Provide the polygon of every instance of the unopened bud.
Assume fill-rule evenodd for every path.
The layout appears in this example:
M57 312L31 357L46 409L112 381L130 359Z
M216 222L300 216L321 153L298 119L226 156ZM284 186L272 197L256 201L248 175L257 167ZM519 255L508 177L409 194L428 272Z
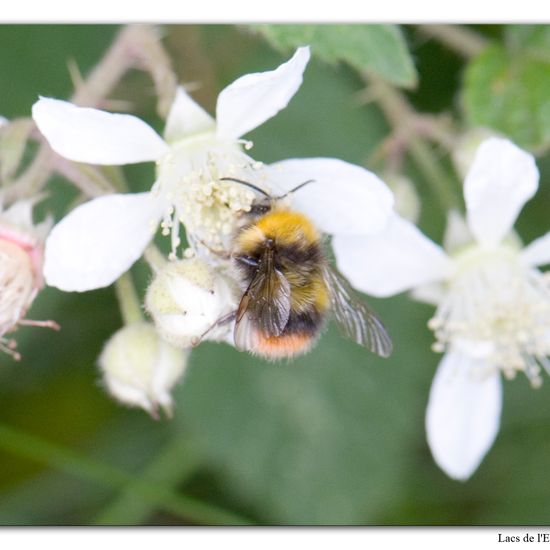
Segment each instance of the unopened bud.
M167 263L157 275L147 290L145 301L146 308L152 317L159 333L165 340L178 347L189 347L195 345L204 335L213 340L223 340L228 333L229 324L215 324L236 308L235 290L230 279L216 271L198 257Z
M152 323L140 322L125 326L114 334L104 347L98 361L107 387L113 397L129 406L140 406L156 418L160 406L167 414L171 415L172 403L171 390L184 374L187 358L186 352L172 346L160 338Z
M3 336L22 321L38 292L43 286L42 270L43 258L43 244L45 236L51 225L50 220L33 226L32 217L33 200L15 202L10 208L0 212L0 349L14 355ZM47 326L45 323L38 322L34 324Z

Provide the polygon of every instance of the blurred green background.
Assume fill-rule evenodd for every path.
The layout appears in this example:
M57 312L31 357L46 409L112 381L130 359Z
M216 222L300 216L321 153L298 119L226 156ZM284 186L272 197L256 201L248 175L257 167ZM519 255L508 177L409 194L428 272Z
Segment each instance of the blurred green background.
M0 356L0 525L147 524L208 524L212 523L397 525L404 524L547 524L550 517L550 380L535 392L522 376L505 384L502 426L495 444L473 478L465 483L450 480L435 466L426 443L423 420L430 385L439 357L430 350L432 337L426 326L433 309L402 296L384 300L370 299L395 339L395 354L388 360L379 359L348 342L331 327L311 354L290 363L268 364L224 346L206 343L192 353L187 374L175 392L176 410L174 419L154 421L145 412L115 404L103 389L95 362L103 344L121 323L113 288L80 294L66 294L51 288L42 292L31 310L31 318L58 320L62 331L22 328L16 333L24 360L17 364L6 356ZM252 134L255 158L268 162L291 157L332 156L363 165L389 130L376 104L359 101L364 84L350 65L325 63L314 57L306 70L304 84L287 108ZM66 98L73 92L66 63L72 58L85 75L101 57L116 34L117 26L59 25L0 25L0 114L10 118L28 115L38 95ZM236 26L165 26L164 41L181 81L202 83L193 95L212 112L218 91L243 73L273 68L287 58L258 36ZM433 113L448 111L462 117L461 92L466 64L463 58L411 27L403 28L418 74L418 87L406 93L416 108ZM550 163L540 156L541 190L520 216L519 231L527 241L549 230ZM142 73L132 72L112 96L133 101L136 113L161 131L163 122L154 114L155 99L152 84ZM422 177L411 168L422 199L421 227L434 239L441 239L444 215ZM60 214L75 192L58 177L52 180L48 206ZM152 165L132 166L126 171L133 190L148 189L153 177ZM475 29L498 45L504 44L504 28L495 26ZM149 277L146 267L138 264L132 272L143 287Z

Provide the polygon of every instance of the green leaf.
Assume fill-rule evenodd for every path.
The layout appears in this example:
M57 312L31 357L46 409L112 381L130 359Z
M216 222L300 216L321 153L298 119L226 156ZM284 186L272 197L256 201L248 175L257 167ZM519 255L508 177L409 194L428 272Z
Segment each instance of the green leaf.
M463 97L464 108L470 125L485 126L508 136L519 145L537 152L547 150L550 144L550 32L548 28L537 26L514 26L507 29L504 45L494 44L488 47L470 63L466 70Z
M359 71L371 71L395 85L411 88L417 84L417 73L400 29L394 25L257 25L252 28L260 31L273 46L285 52L289 51L299 46L310 45L314 56L330 63L345 61Z

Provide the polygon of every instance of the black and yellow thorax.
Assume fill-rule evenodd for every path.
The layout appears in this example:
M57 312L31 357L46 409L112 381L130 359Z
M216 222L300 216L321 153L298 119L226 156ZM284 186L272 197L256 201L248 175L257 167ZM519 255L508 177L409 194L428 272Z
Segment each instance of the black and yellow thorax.
M266 249L270 248L273 252L274 268L279 270L289 283L291 291L291 307L294 312L304 312L314 308L321 313L329 308L329 294L323 275L326 261L322 245L321 235L308 217L298 212L279 207L272 209L241 229L236 239L236 252L235 257L246 277L253 277Z

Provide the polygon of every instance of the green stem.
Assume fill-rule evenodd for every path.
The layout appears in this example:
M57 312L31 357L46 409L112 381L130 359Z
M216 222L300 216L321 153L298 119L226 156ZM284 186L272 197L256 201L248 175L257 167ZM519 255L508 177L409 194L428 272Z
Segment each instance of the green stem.
M474 57L480 53L486 46L488 42L486 39L470 29L459 25L419 25L419 29L422 33L431 37L435 38L448 47L467 59Z
M151 243L145 250L144 257L147 262L154 273L158 273L167 263L167 261L165 257L155 244Z
M95 461L66 448L59 446L35 436L20 431L8 426L0 424L0 448L7 452L38 462L91 482L99 483L111 488L125 489L131 485L137 498L144 499L153 503L163 510L193 522L209 525L250 525L251 522L239 516L164 487L159 487L156 482L145 477L140 477L137 484L135 475L107 464Z
M450 209L457 208L460 203L455 191L456 183L441 166L438 159L429 144L421 136L413 135L415 131L415 121L418 116L401 93L393 87L374 75L368 75L368 79L379 105L393 129L400 134L405 136L407 140L407 149L412 159L431 187L444 209Z
M422 140L412 139L409 148L409 152L413 160L427 181L431 183L431 187L437 196L440 203L446 210L450 210L459 208L460 203L456 195L453 190L456 188L456 182L450 178L447 173L441 166L432 149Z
M142 322L144 318L142 313L141 304L131 276L130 272L125 272L115 283L115 290L124 324L128 325L133 323Z
M179 438L175 438L167 445L139 475L153 482L158 486L168 490L177 484L181 485L194 473L198 464L198 456L195 450ZM96 525L139 525L145 522L151 514L160 503L158 500L142 500L139 496L141 480L137 479L131 483L91 522Z

